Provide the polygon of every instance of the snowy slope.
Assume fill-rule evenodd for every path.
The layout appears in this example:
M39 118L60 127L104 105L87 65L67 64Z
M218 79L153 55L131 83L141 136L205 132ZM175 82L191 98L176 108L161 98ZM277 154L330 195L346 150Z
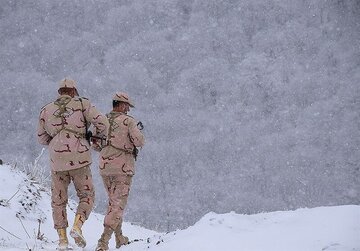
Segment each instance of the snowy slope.
M41 187L35 180L29 180L25 174L17 170L13 170L10 166L0 165L0 250L39 250L43 249L48 250L56 250L57 234L52 225L52 216L50 202L50 189ZM84 229L84 234L88 241L88 246L84 250L94 250L96 243L101 234L102 227L103 215L92 213L89 219L85 224ZM150 236L155 236L156 232L132 225L129 223L124 223L124 232L132 239L145 239ZM68 209L69 224L73 224L75 203L72 201ZM70 236L69 238L70 242L74 243ZM39 230L39 219L41 222Z
M210 251L214 250L233 251L320 251L330 250L353 251L360 251L360 205L347 205L334 207L322 207L310 209L299 209L295 211L264 213L253 215L240 215L233 212L222 214L209 213L193 226L186 229L168 233L159 233L126 223L124 225L124 231L131 239L137 241L120 249L126 251L144 250L165 251ZM55 250L57 238L55 231L52 227L52 223L49 192L34 181L28 179L26 175L3 164L0 168L0 249L8 251L23 250ZM85 251L94 250L97 240L101 233L103 216L93 213L84 226L84 234L88 241ZM71 205L69 209L69 220L72 224L74 215ZM114 245L114 240L111 240L111 250L115 250Z

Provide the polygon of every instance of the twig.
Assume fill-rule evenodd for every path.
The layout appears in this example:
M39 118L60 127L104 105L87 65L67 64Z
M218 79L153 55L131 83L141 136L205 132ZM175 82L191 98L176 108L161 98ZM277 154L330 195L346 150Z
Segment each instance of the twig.
M20 187L15 194L9 199L7 200L8 204L12 198L20 191Z
M37 239L39 240L43 240L44 238L44 234L41 234L40 228L41 224L41 220L39 219L38 218L39 227L38 228Z
M24 226L19 216L17 214L16 216L19 220L24 230L29 238L31 238Z
M42 148L41 153L35 158L34 163L34 167L36 167L40 158L41 158L45 150L45 148Z
M20 240L22 239L20 238L8 231L2 227L0 226L1 229L11 235Z
M41 224L41 220L39 218L38 221L39 224L37 236L38 240L41 234L40 229Z

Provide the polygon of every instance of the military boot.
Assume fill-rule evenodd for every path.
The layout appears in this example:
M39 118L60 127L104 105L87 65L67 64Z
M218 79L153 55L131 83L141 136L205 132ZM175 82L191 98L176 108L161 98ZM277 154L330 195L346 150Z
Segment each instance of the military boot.
M59 241L58 245L57 250L61 251L68 250L69 246L68 245L68 240L66 232L66 228L60 228L62 229L57 229L58 235L59 237Z
M99 240L98 241L97 247L96 247L95 251L105 251L109 250L108 244L110 239L111 239L111 236L114 231L110 227L104 226L104 230Z
M86 246L86 241L82 233L82 232L81 228L85 220L84 217L78 214L77 214L75 218L74 224L73 227L70 232L71 237L74 238L76 245L83 248L84 247Z
M122 234L121 225L120 223L117 228L115 230L115 234L116 248L120 248L123 245L125 245L129 243L129 241L128 237L127 237Z

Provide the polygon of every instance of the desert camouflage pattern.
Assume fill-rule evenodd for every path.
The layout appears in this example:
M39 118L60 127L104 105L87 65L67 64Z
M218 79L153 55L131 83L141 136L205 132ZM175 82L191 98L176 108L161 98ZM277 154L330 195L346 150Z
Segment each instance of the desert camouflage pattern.
M141 131L137 127L137 123L134 118L124 113L111 111L107 116L110 126L107 138L107 145L100 151L100 173L102 176L118 174L132 176L135 174L134 165L135 161L132 154L134 147L142 147L145 141L144 136Z
M131 106L129 107L135 107L134 103L126 93L122 92L117 92L113 98L114 101L118 101L127 103Z
M88 142L85 138L86 128L85 121L89 124L95 125L96 136L102 137L107 135L108 123L106 117L99 112L86 98L72 97L65 95L60 95L56 101L48 104L41 110L39 120L38 130L37 134L39 143L45 145L49 145L50 163L53 171L66 171L73 170L90 165L91 161L90 146Z
M65 78L61 80L59 84L59 89L62 88L75 88L76 90L76 83L73 79L69 78Z
M133 177L120 174L116 175L102 176L104 185L108 195L109 200L108 205L107 213L104 220L104 226L107 226L114 230L121 232L121 226L123 219L124 210L126 206L130 190L131 182Z
M129 194L132 177L135 173L134 167L135 161L132 152L135 147L142 147L145 141L144 136L141 131L137 128L137 124L134 118L123 113L111 111L107 116L110 125L107 145L100 151L100 171L109 200L108 210L104 220L104 226L107 226L114 230L119 235L121 235L121 225L123 220L123 216Z
M82 215L80 219L83 224L89 216L93 207L95 196L90 166L86 166L78 169L67 171L52 171L52 182L51 187L52 195L52 199L51 206L52 204L53 214L54 228L56 229L67 228L68 226L67 213L66 208L68 200L68 187L71 181L73 182L79 201L76 214Z

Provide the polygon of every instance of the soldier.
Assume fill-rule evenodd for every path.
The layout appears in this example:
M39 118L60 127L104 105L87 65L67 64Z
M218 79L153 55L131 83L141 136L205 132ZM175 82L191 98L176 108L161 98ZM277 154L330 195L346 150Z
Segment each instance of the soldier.
M100 158L100 171L106 191L107 191L109 200L107 213L104 220L104 229L95 251L103 251L108 250L108 243L113 233L115 232L116 248L120 248L120 246L128 243L128 238L122 235L122 225L124 209L127 203L131 183L134 172L134 164L137 152L137 147L142 147L144 144L144 137L137 125L135 119L127 114L134 105L126 93L118 92L113 99L113 109L110 113L106 115L109 121L110 126L107 138L107 144L103 149L96 143L92 144L97 150L101 149Z
M66 208L68 200L68 187L71 181L73 181L79 200L74 223L70 233L79 247L86 247L86 241L82 233L81 227L88 218L93 206L95 196L90 166L91 164L90 143L85 139L87 130L89 124L93 125L96 131L96 136L102 137L106 137L109 124L105 116L100 113L90 102L88 99L78 97L75 81L65 77L60 83L58 91L60 95L55 101L50 103L43 107L40 113L38 129L38 140L40 144L48 145L50 158L52 183L51 182L52 200L51 204L53 213L54 228L58 231L59 241L58 250L67 250L69 247L66 231L68 224Z

